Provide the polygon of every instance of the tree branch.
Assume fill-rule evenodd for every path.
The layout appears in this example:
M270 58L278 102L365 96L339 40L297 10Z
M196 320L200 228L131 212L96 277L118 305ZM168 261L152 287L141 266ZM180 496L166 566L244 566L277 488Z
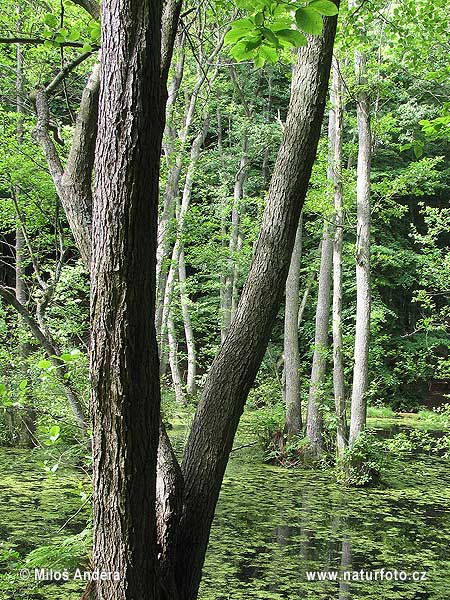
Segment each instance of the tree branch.
M14 37L6 38L0 37L0 44L15 44L38 45L42 45L51 40L46 39L42 38L20 37ZM81 42L73 42L67 41L65 42L58 43L58 47L63 47L82 48L85 44ZM99 49L98 47L94 47L94 49Z
M85 9L90 15L94 20L98 20L101 15L100 4L95 0L72 0L73 3Z
M68 381L68 371L65 364L59 357L61 354L56 344L49 334L45 334L41 329L37 321L35 320L27 309L6 286L0 286L0 296L4 301L15 309L29 328L35 338L45 351L49 359L55 368L55 373L57 377L64 389L78 425L83 434L87 437L87 424L82 403Z
M49 93L53 91L65 78L69 73L83 62L92 55L93 51L89 51L82 54L78 56L75 60L70 63L59 72L50 84L48 84L46 88L46 92Z
M181 8L182 4L182 0L166 0L162 16L161 33L161 79L162 85L166 85L169 70L172 58L174 45L177 32Z

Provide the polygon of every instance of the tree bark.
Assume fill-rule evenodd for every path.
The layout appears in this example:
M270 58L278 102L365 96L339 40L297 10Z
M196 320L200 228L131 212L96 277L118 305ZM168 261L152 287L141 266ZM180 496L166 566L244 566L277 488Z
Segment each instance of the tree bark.
M301 214L297 231L286 284L285 318L284 325L284 362L285 384L286 424L288 435L298 434L302 429L302 421L299 376L300 362L298 332L298 323L300 276L300 263L302 252L302 216Z
M187 349L187 370L186 391L190 396L194 396L197 391L196 374L197 376L197 354L194 334L190 312L190 302L186 287L186 269L185 262L184 245L182 244L180 249L178 267L180 299Z
M185 495L184 510L180 525L176 562L177 586L182 600L196 599L211 525L224 473L237 427L247 396L263 357L283 295L299 220L317 148L326 97L337 18L326 18L323 36L311 38L307 47L300 49L293 74L291 99L283 141L280 148L251 268L233 321L228 334L211 367L186 446L182 467L185 483Z
M333 307L332 311L333 319L333 382L337 427L336 443L338 455L342 454L347 444L347 427L345 393L344 376L342 327L342 301L343 297L342 282L342 252L344 232L343 195L342 170L343 105L343 90L338 61L334 57L333 62L333 73L331 93L331 99L332 109L335 114L335 141L332 166L333 170L335 218L335 233L333 251Z
M324 225L319 276L318 295L315 322L315 340L308 401L306 434L311 446L311 450L315 456L319 456L323 448L321 394L326 372L326 358L325 353L328 346L328 333L330 312L331 278L333 243L328 223L325 221Z
M178 344L175 326L171 309L169 308L167 319L167 327L169 350L169 360L176 401L180 404L184 404L185 398L183 387L183 383L180 371L178 356Z
M95 197L93 215L91 284L91 402L93 421L93 563L99 571L119 573L119 577L97 582L97 600L153 600L157 598L156 472L159 437L160 401L158 352L154 320L157 223L159 192L158 187L165 93L161 80L161 32L162 2L147 0L104 0L102 7L102 42L101 83L95 171Z
M366 395L368 384L368 364L370 325L371 297L370 280L370 226L371 216L370 193L371 146L370 106L368 94L364 87L367 83L366 74L366 59L364 53L355 50L355 69L357 84L359 88L357 95L358 151L357 176L357 230L356 253L356 275L357 297L354 355L354 366L352 390L350 431L349 436L349 447L353 445L359 434L365 428L366 416Z

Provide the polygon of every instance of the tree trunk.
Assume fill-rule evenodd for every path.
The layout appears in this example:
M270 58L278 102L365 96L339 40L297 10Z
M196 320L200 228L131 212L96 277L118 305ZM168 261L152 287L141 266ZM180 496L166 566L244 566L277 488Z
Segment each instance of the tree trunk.
M239 272L237 264L237 256L239 251L240 239L240 213L241 203L244 193L244 187L247 171L247 167L248 159L247 155L248 147L248 139L245 133L242 142L242 154L235 179L232 210L231 217L231 227L228 254L228 259L227 274L225 278L223 294L222 337L225 338L236 310L237 304L237 280Z
M347 429L343 355L342 320L342 300L343 296L342 283L342 251L344 231L342 168L343 105L343 88L337 59L333 58L333 74L331 94L332 109L335 113L335 141L333 161L334 196L335 216L335 232L333 254L333 381L337 427L337 433L336 442L338 455L343 452L347 444Z
M190 155L190 159L186 175L181 204L176 211L177 225L176 240L172 251L170 268L167 275L162 303L162 316L160 336L160 346L161 364L164 365L164 344L168 328L168 316L173 297L173 290L177 273L179 268L180 253L183 242L184 227L186 215L191 201L195 173L202 146L206 138L209 126L209 119L205 118L202 129L198 134L193 142ZM161 375L164 375L163 368L160 368ZM192 345L191 347L191 360L192 358ZM186 303L184 313L186 313ZM169 353L170 351L170 341L169 343ZM158 329L158 322L156 326Z
M169 360L176 401L180 404L184 404L185 398L183 387L183 383L180 371L178 356L178 344L175 326L171 309L169 309L167 320L167 328L169 348Z
M360 432L364 429L366 420L366 400L365 396L368 385L368 365L371 299L370 278L370 225L371 217L370 194L371 144L370 108L368 95L363 86L367 84L366 75L366 59L363 53L355 50L355 69L357 84L360 88L357 95L358 151L357 176L357 230L356 253L356 276L357 296L353 383L352 387L351 416L349 439L349 446L353 445Z
M156 478L160 412L159 366L155 324L155 287L159 168L164 118L165 93L161 80L161 30L162 2L146 0L104 0L102 7L102 56L92 238L91 297L91 401L93 421L93 563L98 571L118 573L118 577L96 582L98 600L153 600L157 598Z
M197 356L194 333L191 320L190 311L190 303L186 288L186 270L185 261L184 246L182 243L180 250L178 268L180 296L180 300L187 348L187 370L186 391L191 396L195 396L197 389L196 377L197 373Z
M283 141L280 148L251 268L233 321L227 336L211 367L186 446L182 467L185 483L185 495L184 510L180 525L175 571L181 600L194 600L197 596L206 549L215 508L238 423L249 391L253 383L268 343L271 330L282 300L300 215L304 201L317 148L326 97L337 18L325 18L324 35L311 38L307 46L299 50L297 63L293 73L291 99Z
M311 446L312 453L317 457L321 454L323 445L321 395L326 373L326 358L325 353L328 346L328 333L330 310L331 278L333 243L328 224L325 220L323 234L319 278L317 305L315 323L315 333L314 350L311 375L308 401L306 434Z
M301 214L297 231L286 284L285 318L284 327L284 369L286 416L286 427L289 435L301 433L302 425L301 404L299 378L300 363L298 333L299 290L300 284L300 263L302 252L302 216Z
M28 297L27 289L24 278L25 276L25 268L24 264L26 244L20 223L17 224L15 235L15 294L17 299L22 305L26 305ZM23 84L23 53L21 44L16 44L16 110L18 117L16 132L17 142L20 148L23 142L23 114L24 110L23 97L24 93ZM21 420L19 438L19 445L23 447L34 447L34 435L36 428L36 415L33 407L27 407L18 413ZM22 359L21 370L25 380L27 377L27 370L26 359L28 358L30 349L26 342L21 342L19 349L20 355ZM20 8L16 7L16 12L19 18L17 25L17 30L20 31ZM13 197L18 198L19 190L15 188ZM16 215L17 221L19 221L19 215Z

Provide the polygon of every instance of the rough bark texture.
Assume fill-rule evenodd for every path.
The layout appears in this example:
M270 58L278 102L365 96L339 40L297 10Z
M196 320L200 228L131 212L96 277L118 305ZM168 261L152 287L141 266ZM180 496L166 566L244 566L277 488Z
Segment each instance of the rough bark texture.
M335 232L333 252L333 302L332 306L333 324L333 382L337 427L337 436L336 441L338 455L343 452L347 444L347 427L344 376L343 351L342 322L342 300L343 296L342 283L342 251L344 232L342 169L343 105L343 88L337 59L333 58L333 75L331 93L332 110L335 114L335 140L332 165L334 186Z
M100 68L97 64L93 70L83 93L74 133L74 138L65 169L63 167L54 144L49 135L49 126L50 116L46 89L41 89L36 92L35 102L37 117L37 121L33 136L41 145L57 192L65 211L71 230L85 266L89 269L91 254L92 189L91 187L92 171L97 130L98 108L98 99Z
M286 425L288 434L298 434L302 428L301 401L300 396L299 373L300 363L298 333L299 294L300 280L300 263L302 252L302 217L300 217L289 269L286 285L285 318L284 325L284 361L285 383Z
M371 296L370 281L370 225L371 217L370 194L371 144L370 111L370 106L367 92L361 87L357 98L358 146L357 183L357 231L356 254L356 274L357 296L353 383L352 388L351 417L349 439L349 446L353 445L360 432L364 429L366 420L366 400L365 396L368 384L368 363L370 324ZM363 53L355 51L355 68L357 83L363 87L366 82L365 74L366 66L366 60Z
M193 600L197 595L209 533L224 473L237 427L247 396L263 357L283 295L302 206L304 201L319 138L329 75L337 18L326 18L324 35L310 39L308 46L300 50L293 74L291 99L283 141L279 152L252 264L236 313L228 334L212 365L198 408L186 447L182 466L185 482L185 497L183 517L180 523L179 541L176 559L176 577L180 597L184 600Z
M315 322L315 340L308 401L306 434L311 446L314 455L319 455L322 450L323 441L322 430L321 389L326 373L326 357L325 353L328 346L328 333L330 313L331 279L333 242L328 223L325 221L321 253L317 304Z
M95 177L95 198L93 214L91 288L91 325L92 329L91 366L93 433L93 492L94 566L101 571L120 573L120 579L97 582L98 600L152 600L156 598L157 546L155 502L160 403L158 352L154 322L155 307L156 231L157 224L159 168L163 123L161 107L165 96L161 83L160 36L162 2L150 0L107 0L103 3L101 83Z

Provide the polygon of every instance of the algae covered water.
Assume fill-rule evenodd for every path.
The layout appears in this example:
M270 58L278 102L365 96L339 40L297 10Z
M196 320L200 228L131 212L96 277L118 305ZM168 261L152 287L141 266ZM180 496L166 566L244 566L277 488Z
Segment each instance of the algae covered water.
M252 449L244 449L233 455L228 467L212 532L200 595L201 600L287 599L386 600L445 600L450 598L450 561L448 556L450 535L450 469L448 461L424 455L389 462L379 487L371 489L346 489L334 483L330 471L290 470L265 465L256 459ZM79 511L82 504L77 491L80 475L67 469L50 476L44 472L35 453L1 448L0 453L0 515L1 561L0 598L19 600L78 600L85 584L78 581L36 584L19 579L18 572L26 556L37 547L59 544L55 559L57 568L88 564L85 557L76 556L78 546L63 543L84 531L89 519L88 506ZM420 581L399 580L400 572L410 579L414 573L420 573ZM383 570L385 578L374 580L375 573Z

